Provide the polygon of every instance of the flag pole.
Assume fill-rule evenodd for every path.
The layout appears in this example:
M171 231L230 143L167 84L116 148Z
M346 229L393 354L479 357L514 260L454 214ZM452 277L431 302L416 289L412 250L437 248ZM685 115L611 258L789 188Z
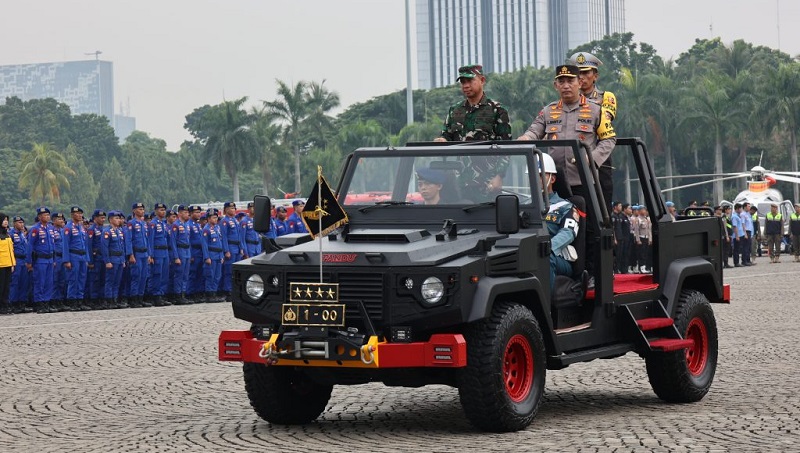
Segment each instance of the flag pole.
M323 279L322 246L323 235L319 233L319 283L323 283ZM317 199L320 205L322 204L322 167L318 164L318 190ZM319 227L319 232L322 232L322 215L319 215L318 223Z

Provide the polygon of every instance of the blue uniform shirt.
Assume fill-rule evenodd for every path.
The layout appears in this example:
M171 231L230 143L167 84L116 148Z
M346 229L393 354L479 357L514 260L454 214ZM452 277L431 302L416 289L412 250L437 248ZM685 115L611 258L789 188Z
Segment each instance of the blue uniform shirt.
M732 238L737 239L742 237L745 235L744 231L742 217L738 214L734 213L731 218L731 223L732 227L736 230L736 233L732 232ZM737 236L733 237L735 235Z
M10 235L12 239L17 265L31 262L28 247L28 241L23 231L18 230L15 228L10 229Z
M243 241L241 229L235 217L226 216L221 218L217 226L227 241L226 250L230 252L232 256L232 258L239 254L242 247L242 243Z
M28 238L27 255L31 257L31 263L44 262L54 263L54 252L53 237L49 230L53 228L48 225L44 226L38 223L31 227L28 233Z
M54 225L51 224L47 226L49 232L52 237L54 252L54 260L58 265L62 264L66 259L68 262L68 256L64 257L63 251L62 230Z
M152 252L148 238L148 227L146 221L133 218L127 223L128 234L124 235L131 253L137 256L143 256L148 257L152 256Z
M191 256L190 224L191 220L184 222L177 218L171 227L171 235L175 249L174 251L175 256L183 260Z
M287 220L291 233L308 233L308 231L305 226L305 225L299 215L295 211Z
M168 258L170 249L169 245L170 239L169 237L170 231L165 220L160 219L156 216L148 225L149 230L148 232L149 248L154 258Z
M70 220L66 225L62 231L62 237L63 255L65 261L80 261L89 262L90 250L87 232L81 222L76 223Z
M749 213L742 211L741 216L742 220L744 224L744 229L748 231L749 232L751 237L753 236L754 228L754 227L751 215Z
M102 260L101 245L102 236L103 230L103 226L99 226L93 222L87 231L88 239L92 260Z
M116 228L108 226L103 229L100 245L104 263L108 263L121 264L125 262L126 248L126 242L124 228Z
M240 223L240 227L243 233L245 244L245 249L248 256L255 256L261 253L261 242L258 233L254 230L253 223L253 219L247 216L245 216Z
M282 221L277 218L273 219L275 227L276 236L280 236L292 233L287 220Z
M221 260L224 256L225 251L228 250L227 239L221 232L219 225L212 226L210 223L204 227L202 235L203 241L202 240L203 260L210 259L213 261Z

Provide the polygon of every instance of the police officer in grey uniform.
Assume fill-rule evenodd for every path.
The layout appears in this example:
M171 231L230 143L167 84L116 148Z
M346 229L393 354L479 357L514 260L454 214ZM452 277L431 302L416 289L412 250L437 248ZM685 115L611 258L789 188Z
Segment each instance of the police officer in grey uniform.
M595 165L600 166L608 159L616 144L616 135L611 122L603 117L600 105L588 101L580 91L579 77L579 68L573 65L561 65L556 68L554 87L560 95L560 99L549 104L540 111L536 118L519 140L536 140L575 139L586 145ZM568 183L571 187L573 194L581 196L588 201L588 190L582 186L574 155L571 148L561 147L553 147L548 150L557 166L563 169ZM590 209L587 225L587 235L586 266L591 275L594 267L593 254L594 227L593 210Z

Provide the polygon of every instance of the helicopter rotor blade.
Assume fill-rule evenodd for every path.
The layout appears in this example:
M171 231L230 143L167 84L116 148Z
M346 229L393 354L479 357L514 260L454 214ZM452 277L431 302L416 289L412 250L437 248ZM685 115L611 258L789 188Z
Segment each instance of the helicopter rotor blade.
M776 174L772 173L774 174L769 174L768 176L780 181L791 182L791 183L800 184L800 178L795 177Z
M683 175L663 176L659 176L654 179L660 180L677 179L689 178L708 177L721 177L730 176L745 177L749 176L749 173L738 173L717 173L703 174ZM634 179L630 179L631 182L638 181L640 179L636 178Z
M800 172L782 171L771 171L770 174L777 174L795 176L800 176Z
M738 175L736 176L731 176L704 181L689 184L670 188L661 190L662 193L664 193L681 189L712 183L714 182L741 178L749 175Z

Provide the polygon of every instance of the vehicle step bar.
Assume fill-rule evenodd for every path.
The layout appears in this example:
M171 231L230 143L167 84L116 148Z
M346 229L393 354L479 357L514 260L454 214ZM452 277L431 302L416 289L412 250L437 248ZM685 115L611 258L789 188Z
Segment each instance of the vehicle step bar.
M635 350L635 345L631 343L619 343L600 347L563 354L558 356L547 356L548 369L560 369L574 363L585 362L600 358L611 358L623 355L631 351Z

